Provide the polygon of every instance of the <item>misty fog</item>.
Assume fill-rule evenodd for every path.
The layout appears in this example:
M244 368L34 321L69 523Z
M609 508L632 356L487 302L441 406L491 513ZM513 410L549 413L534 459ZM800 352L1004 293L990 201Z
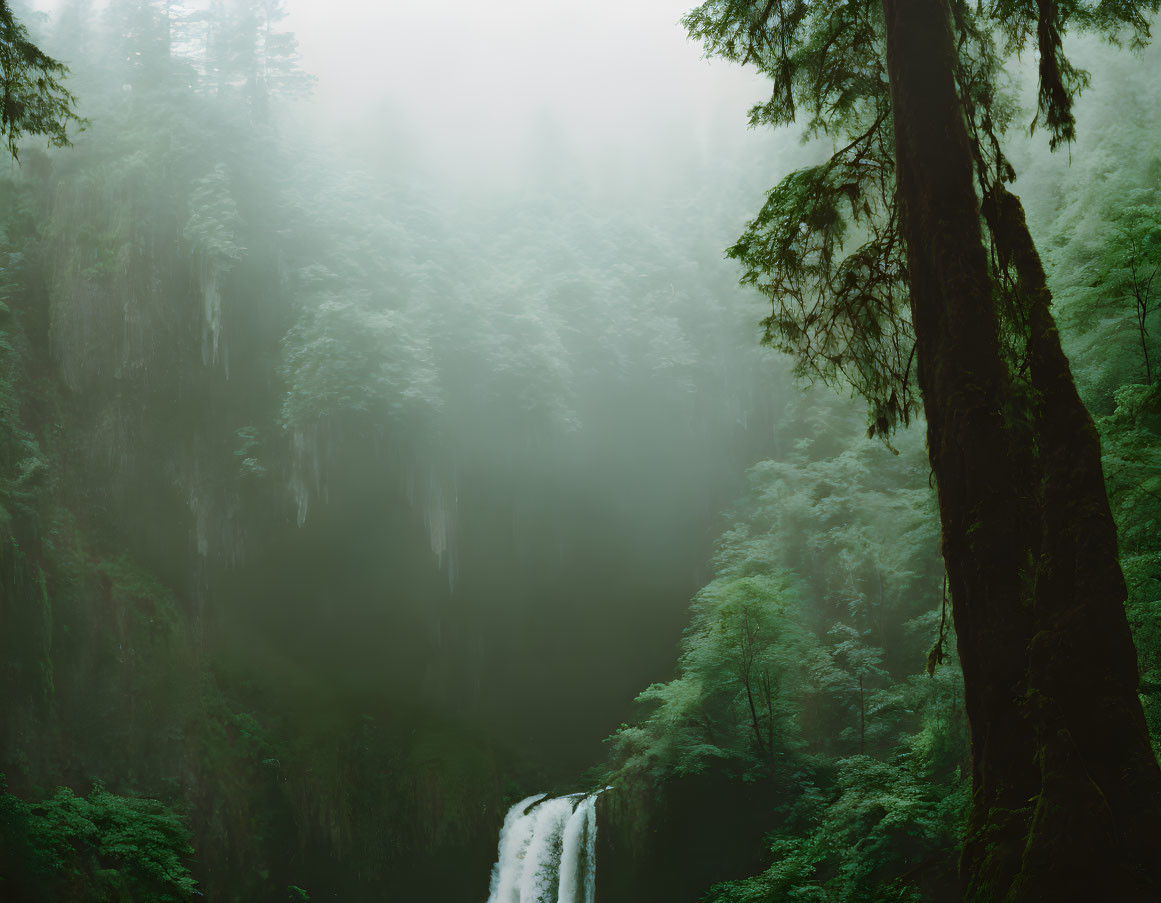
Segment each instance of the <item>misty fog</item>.
M889 136L887 113L856 92L773 128L782 90L698 31L685 0L464 2L460 0L59 0L9 5L36 45L63 63L76 114L58 147L30 126L0 184L0 560L3 687L0 736L0 849L0 884L21 899L567 901L776 901L815 891L835 900L957 900L956 868L975 767L940 532L948 527L927 445L890 152L869 149L834 182L830 208L800 187L852 148L827 122ZM1034 129L1037 67L996 38L996 91L972 100L1001 135L1044 265L1076 385L1101 434L1151 732L1161 737L1161 699L1148 695L1158 667L1156 580L1155 302L1128 304L1130 260L1160 266L1157 52L1068 37L1067 48L1094 76L1077 103L1078 136L1054 156ZM1024 386L1023 332L992 242L1004 364ZM875 287L855 313L824 305L863 279ZM891 341L905 366L901 386L873 349ZM829 77L860 79L871 55Z

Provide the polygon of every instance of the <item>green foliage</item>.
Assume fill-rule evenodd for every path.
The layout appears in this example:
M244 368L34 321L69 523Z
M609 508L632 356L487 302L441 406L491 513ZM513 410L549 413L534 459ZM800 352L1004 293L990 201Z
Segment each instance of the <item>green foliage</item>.
M882 5L870 0L839 4L767 3L762 0L707 0L688 14L683 23L710 55L753 66L771 81L771 98L751 111L751 124L798 125L805 136L828 140L832 150L826 163L794 172L768 193L765 205L728 253L743 265L742 282L759 288L772 304L772 315L764 321L765 341L793 355L798 373L835 385L848 385L868 402L869 434L885 437L911 422L920 404L915 388L915 347L907 289L907 266L899 228L900 213L895 190L895 151ZM1001 142L1014 114L1005 62L1033 41L1040 66L1038 113L1048 127L1052 148L1076 138L1073 100L1088 84L1087 74L1072 64L1061 42L1066 32L1095 32L1115 41L1127 35L1139 47L1149 35L1149 18L1161 5L1157 0L1119 4L1051 3L949 4L957 54L956 82L967 120L979 189L984 200L1016 177ZM1009 363L1015 375L1023 376L1027 329L1019 299L1012 296L1009 262L994 259L997 309ZM996 229L996 221L984 216L985 230Z
M1161 7L1159 0L1133 0L1117 3L1095 3L1090 0L1069 0L1048 5L1027 3L1022 0L1003 0L988 8L989 24L1003 37L1006 54L1016 53L1027 47L1035 34L1039 74L1037 102L1037 118L1032 125L1033 131L1042 116L1049 133L1051 148L1074 141L1077 135L1074 105L1081 92L1090 85L1089 73L1073 64L1064 51L1063 38L1068 33L1096 33L1115 43L1125 41L1138 49L1150 38L1151 19Z
M283 899L298 886L356 897L389 887L398 874L490 845L516 767L479 732L404 710L400 698L485 719L499 684L494 664L546 600L549 570L575 609L594 607L585 584L592 557L572 554L595 536L618 554L657 527L690 535L682 511L729 492L743 446L764 443L771 394L758 350L742 340L751 314L730 307L734 281L707 236L735 214L710 183L694 201L662 204L665 213L590 210L591 193L546 193L513 205L440 207L438 184L356 171L332 149L314 151L280 119L276 96L305 88L277 1L243 0L194 5L146 0L66 1L44 45L68 60L92 126L68 153L25 151L24 166L0 180L0 364L0 606L3 697L0 757L24 793L79 775L102 775L114 792L185 801L200 855L197 870L207 894L223 900ZM510 557L535 572L493 607L475 606L415 551L409 529L429 530L437 564L450 559L460 504L484 549L513 524ZM641 551L620 570L600 575L614 599L636 597ZM716 474L694 501L674 499L673 474L704 473L708 461ZM301 530L290 512L299 491L336 510ZM613 532L575 514L592 500L623 513ZM248 667L222 666L236 637ZM474 597L498 598L480 567ZM353 714L353 685L369 698Z
M848 386L869 402L870 435L886 436L908 422L918 400L911 390L913 340L905 291L907 266L899 260L894 149L881 3L814 4L709 0L687 16L684 24L711 54L756 67L771 83L771 98L751 111L752 124L799 125L805 136L829 140L830 159L784 177L729 253L744 266L742 281L759 288L772 304L765 340L793 355L800 375ZM827 656L813 683L848 720L836 733L850 744L851 678L858 677L859 739L876 750L869 756L839 758L834 785L820 784L822 800L803 820L780 828L772 848L776 863L764 876L715 888L710 900L914 900L928 895L923 873L933 855L948 879L965 803L961 694L952 686L949 706L926 704L892 659L898 640L881 626L899 612L869 605L859 532L848 529L861 510L826 537L847 555L834 571L855 616L811 625ZM1156 512L1149 496L1155 489L1156 403L1147 387L1126 384L1152 381L1150 331L1157 263L1156 162L1139 165L1133 155L1153 157L1156 129L1154 87L1146 89L1136 116L1112 99L1106 155L1076 198L1061 190L1059 206L1072 208L1054 224L1065 265L1051 276L1076 344L1085 350L1078 369L1086 396L1101 401L1106 473L1122 539L1130 619L1140 647L1147 716L1156 729ZM1032 44L1038 67L1035 127L1046 125L1051 148L1078 140L1075 100L1090 87L1090 76L1065 53L1065 33L1088 32L1143 48L1160 3L949 3L958 62L955 76L973 150L986 233L993 229L991 262L1003 352L1016 382L1027 379L1027 327L1010 262L997 257L996 217L989 204L1017 174L1006 152L1014 109L1007 73L1015 56ZM816 531L830 512L780 491L788 514L809 511L815 522L772 517L770 523L790 549L763 562L792 568L807 587L827 575L825 542L810 543L816 560L792 553L798 537ZM930 661L932 689L945 672L942 624ZM898 743L896 760L864 722L867 716ZM932 612L914 609L894 626L934 624ZM1115 172L1126 158L1134 170L1152 168L1144 185ZM807 611L825 610L825 594L807 590ZM894 834L896 812L909 829ZM788 470L781 462L764 466L768 473ZM751 531L734 531L752 547Z
M59 788L51 798L30 805L5 792L0 797L0 890L16 899L80 899L97 901L146 900L168 903L190 900L198 888L189 871L189 860L193 853L188 829L182 816L156 800L116 796L97 783L87 797L78 797L68 788Z
M1099 422L1104 448L1104 465L1111 503L1118 526L1122 566L1128 590L1127 611L1138 649L1142 699L1155 751L1161 756L1161 389L1127 383L1116 392L1116 411Z
M708 903L766 903L770 901L834 901L838 903L871 903L875 901L920 901L926 898L918 886L922 872L936 873L930 884L945 883L954 872L955 850L961 832L969 794L966 780L950 786L929 782L906 761L888 763L860 756L838 760L835 784L828 795L806 787L786 825L767 839L774 864L762 875L714 886L703 899Z
M1112 411L1116 391L1124 382L1152 382L1154 338L1150 333L1159 304L1154 275L1161 264L1161 217L1151 189L1132 188L1132 178L1105 185L1105 194L1097 200L1081 189L1077 198L1066 196L1053 216L1052 230L1057 233L1057 246L1050 254L1062 307L1061 317L1074 358L1080 365L1081 386L1088 403L1100 411ZM1101 165L1108 149L1099 146L1092 152Z
M219 92L238 92L257 114L265 116L270 114L270 101L275 98L300 96L312 90L316 78L302 70L299 64L298 42L294 34L277 28L288 16L283 0L233 0L219 8L217 16L205 23L203 40L206 47L205 67L208 82Z
M612 780L629 791L664 797L674 782L705 773L769 786L780 802L769 814L771 868L758 876L717 885L705 899L725 903L783 900L921 900L921 892L954 893L956 850L967 804L967 740L960 669L951 637L946 640L946 662L927 673L923 656L941 629L941 571L922 446L912 439L901 443L897 455L859 438L851 409L812 394L781 430L787 439L806 431L782 461L764 461L751 470L751 490L719 541L713 580L693 599L675 680L648 688L638 698L644 715L612 737ZM836 453L827 457L821 438L838 439Z
M189 200L191 212L183 231L183 236L190 244L196 254L215 263L241 260L246 250L240 243L243 228L237 206L230 189L229 178L224 164L218 163L211 172L195 181Z
M642 727L624 727L614 739L614 755L629 774L646 772L656 778L699 773L709 768L728 769L748 780L779 767L779 760L799 746L793 706L805 680L799 666L817 652L797 621L802 611L787 574L773 574L734 578L720 577L702 590L691 604L691 623L685 634L678 679L646 689L636 700L653 709Z
M403 425L437 414L441 406L440 390L429 343L418 326L414 312L373 308L362 299L345 299L329 296L293 329L284 343L282 374L291 387L283 404L282 421L288 428L302 431L328 419L339 423L353 415L362 415L372 421Z
M1087 306L1086 317L1117 321L1121 335L1127 332L1140 345L1146 384L1153 383L1149 328L1152 317L1161 307L1161 284L1156 278L1161 267L1161 208L1153 204L1134 204L1121 209L1112 225L1114 229L1098 265L1096 303ZM1105 322L1102 331L1106 336L1112 331ZM1155 190L1139 192L1151 198Z
M8 151L14 159L18 157L18 145L24 136L47 136L49 146L62 147L71 145L67 131L70 125L85 125L75 112L76 98L62 85L69 68L41 51L31 40L27 28L16 19L7 0L0 1L0 131L5 135Z
M893 201L886 192L892 181L881 160L890 156L884 144L891 137L882 118L824 165L794 172L768 193L764 206L727 254L744 265L743 283L757 287L772 301L773 313L764 322L764 342L792 355L800 375L835 385L848 384L871 402L872 432L885 435L908 423L919 407L908 376L913 363L913 339L907 326L906 261L895 218L881 216ZM843 253L852 237L858 247Z

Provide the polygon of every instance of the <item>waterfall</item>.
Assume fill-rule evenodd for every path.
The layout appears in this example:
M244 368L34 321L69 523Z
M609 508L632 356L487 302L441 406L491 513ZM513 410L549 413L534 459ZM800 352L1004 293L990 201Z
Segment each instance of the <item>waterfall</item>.
M488 903L595 903L596 836L596 794L576 794L555 799L539 794L524 799L512 807L507 814L500 833L497 863L493 867Z
M565 826L560 861L558 903L593 903L595 898L596 834L596 794L585 796L577 805Z

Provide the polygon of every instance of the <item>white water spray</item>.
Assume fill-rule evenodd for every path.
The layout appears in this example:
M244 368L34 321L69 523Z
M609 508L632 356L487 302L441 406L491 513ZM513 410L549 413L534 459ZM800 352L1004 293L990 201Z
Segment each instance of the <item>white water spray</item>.
M520 801L509 810L500 833L498 859L493 869L488 903L595 903L596 831L596 794L548 798L542 793Z

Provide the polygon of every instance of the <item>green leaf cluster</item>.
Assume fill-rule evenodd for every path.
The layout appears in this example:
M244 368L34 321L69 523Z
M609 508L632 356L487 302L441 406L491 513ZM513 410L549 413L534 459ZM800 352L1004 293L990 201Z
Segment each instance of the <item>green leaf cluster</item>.
M80 899L97 901L146 900L168 903L191 900L198 888L188 869L191 857L190 834L183 817L160 801L114 795L97 782L88 796L77 796L69 788L59 788L53 796L36 803L27 803L6 792L6 785L0 779L0 893L11 899Z
M956 851L967 803L967 741L961 676L944 599L932 497L922 447L913 439L901 443L896 454L860 438L854 407L809 392L802 405L780 425L789 447L783 460L768 460L751 469L751 487L718 543L714 578L692 600L676 677L640 693L641 718L611 737L611 780L622 788L663 797L688 778L707 774L764 788L774 801L768 813L770 869L755 877L718 884L705 899L717 901L818 900L918 900L922 892L954 893ZM924 658L933 641L946 651L946 662L927 671ZM845 436L832 455L823 441Z

